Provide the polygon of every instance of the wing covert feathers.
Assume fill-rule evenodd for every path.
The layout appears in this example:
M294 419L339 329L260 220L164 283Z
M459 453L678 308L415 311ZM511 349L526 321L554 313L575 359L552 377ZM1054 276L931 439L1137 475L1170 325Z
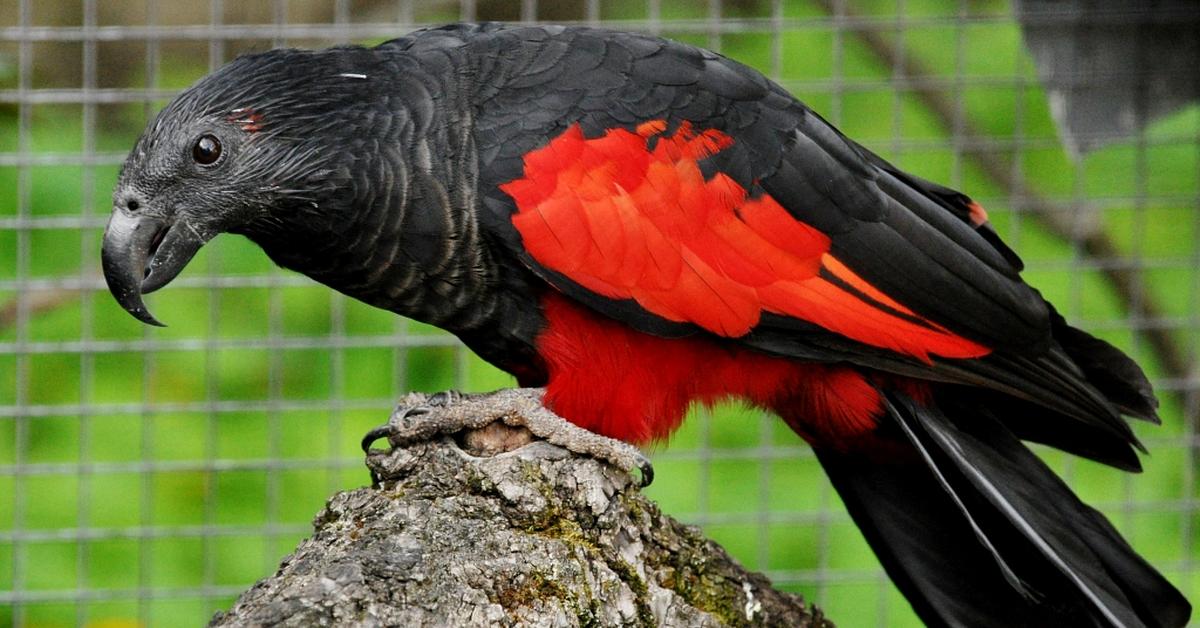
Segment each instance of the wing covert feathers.
M790 316L856 340L928 361L931 355L958 358L985 356L989 349L920 316L864 279L831 253L831 237L798 219L767 194L753 195L722 171L705 178L700 162L730 146L734 139L716 129L695 130L686 121L669 133L665 121L649 121L631 131L617 127L596 138L586 138L577 125L525 157L524 176L501 186L519 208L512 219L532 260L588 290L613 300L632 300L650 312L671 321L691 323L722 337L739 338L758 325L764 312Z

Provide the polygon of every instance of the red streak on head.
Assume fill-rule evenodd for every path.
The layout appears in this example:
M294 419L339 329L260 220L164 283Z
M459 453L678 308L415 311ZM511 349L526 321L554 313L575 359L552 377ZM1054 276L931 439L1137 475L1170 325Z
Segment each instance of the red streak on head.
M665 438L681 423L691 402L710 404L727 399L739 399L780 414L802 436L815 444L834 447L850 446L872 431L882 407L877 389L858 371L847 367L803 363L732 346L725 341L702 337L669 339L646 335L591 311L554 292L542 301L548 324L537 340L537 349L547 366L549 378L545 400L547 407L581 427L615 438L639 444Z
M249 133L256 133L262 129L263 118L261 114L249 108L238 108L231 111L227 118L232 123L240 125L242 130Z

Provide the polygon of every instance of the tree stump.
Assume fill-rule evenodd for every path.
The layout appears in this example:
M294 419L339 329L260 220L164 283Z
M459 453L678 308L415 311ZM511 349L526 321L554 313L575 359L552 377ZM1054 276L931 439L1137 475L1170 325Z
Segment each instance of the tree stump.
M368 459L378 484L334 495L314 520L315 533L283 560L277 572L243 593L230 611L216 614L209 626L281 625L300 626L822 626L832 625L798 596L774 590L765 576L746 571L719 546L703 537L698 529L675 522L639 492L636 480L623 471L539 440L497 455L484 455L497 442L522 443L528 436L498 422L482 430L411 444Z

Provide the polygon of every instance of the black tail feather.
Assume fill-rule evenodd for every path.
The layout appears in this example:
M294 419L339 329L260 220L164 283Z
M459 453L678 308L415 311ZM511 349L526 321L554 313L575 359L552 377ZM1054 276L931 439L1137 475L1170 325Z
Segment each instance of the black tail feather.
M927 626L971 626L1000 628L1061 624L1067 616L1053 611L1041 612L1009 584L988 550L982 545L957 506L939 486L935 477L924 464L870 463L827 450L817 449L818 457L852 517L891 578Z
M1045 444L1063 451L1129 472L1140 472L1142 468L1141 462L1133 446L1125 439L1113 438L1109 431L1078 423L1065 423L1060 414L1031 402L995 392L976 388L947 386L941 390L940 398L948 400L955 399L964 404L970 403L982 407L986 407L993 416L1002 417L1005 425L1020 440Z
M1157 409L1158 403L1148 379L1138 364L1112 345L1068 324L1058 312L1051 306L1053 336L1060 345L1086 376L1087 381L1102 393L1112 403L1128 415L1158 423Z
M1191 610L1183 596L1130 548L1103 516L1083 503L987 409L949 407L946 413L889 392L889 415L912 451L907 461L885 464L831 451L817 453L849 510L891 576L928 625L1011 626L1021 625L1178 626L1186 622Z

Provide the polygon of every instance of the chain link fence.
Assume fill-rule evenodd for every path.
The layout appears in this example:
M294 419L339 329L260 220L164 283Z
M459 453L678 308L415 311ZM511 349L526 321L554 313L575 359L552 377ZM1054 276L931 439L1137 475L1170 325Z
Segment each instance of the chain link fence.
M421 26L459 20L555 21L654 32L708 47L761 69L863 144L910 171L966 191L987 207L999 231L1027 261L1026 275L1073 322L1129 350L1150 370L1163 402L1163 426L1135 426L1150 450L1145 473L1134 477L1045 451L1086 500L1104 510L1138 550L1194 599L1200 599L1197 472L1200 382L1194 366L1200 339L1200 111L1195 106L1159 119L1133 137L1073 158L1058 139L1045 94L1008 3L989 0L599 0L552 2L339 0L161 3L154 0L0 1L0 625L196 625L265 574L310 530L310 520L331 492L367 482L357 442L405 390L482 390L511 385L511 379L479 361L443 332L352 302L301 277L275 269L256 248L235 236L218 237L152 305L169 329L144 329L113 303L99 274L99 244L118 167L148 118L180 89L244 51L382 41ZM805 445L775 418L731 406L696 412L670 444L655 449L658 482L648 491L675 517L698 524L746 564L823 606L842 625L903 625L917 622L868 550Z

